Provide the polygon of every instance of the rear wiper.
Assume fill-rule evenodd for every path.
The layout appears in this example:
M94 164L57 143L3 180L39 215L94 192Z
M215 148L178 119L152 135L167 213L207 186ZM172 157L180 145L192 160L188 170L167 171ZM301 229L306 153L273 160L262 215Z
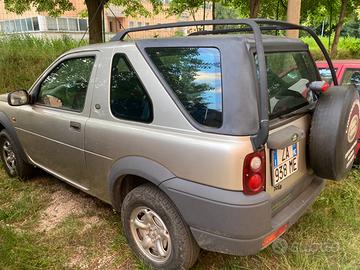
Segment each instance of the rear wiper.
M308 105L299 109L283 115L279 116L280 119L288 118L294 116L303 114L314 110L315 108L315 104L308 104Z

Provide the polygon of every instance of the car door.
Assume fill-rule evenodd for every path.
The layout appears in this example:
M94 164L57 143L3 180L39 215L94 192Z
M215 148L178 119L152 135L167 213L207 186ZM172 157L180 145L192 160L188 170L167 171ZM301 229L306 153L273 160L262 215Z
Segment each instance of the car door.
M34 99L31 105L22 106L16 115L17 121L16 127L19 138L26 152L35 164L65 180L86 189L88 185L85 175L84 132L85 123L89 117L92 92L96 68L96 52L81 53L71 54L62 58L54 64L52 68L39 80L30 92L31 98Z

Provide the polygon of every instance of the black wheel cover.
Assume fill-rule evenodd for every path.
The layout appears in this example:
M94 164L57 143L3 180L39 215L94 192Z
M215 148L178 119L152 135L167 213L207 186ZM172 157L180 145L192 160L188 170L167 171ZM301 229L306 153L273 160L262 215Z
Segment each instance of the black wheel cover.
M354 161L356 148L358 139L357 136L359 125L360 110L359 95L355 88L351 88L338 86L334 86L320 96L313 115L310 133L309 154L311 167L317 176L328 179L335 180L340 180L344 178L350 170Z

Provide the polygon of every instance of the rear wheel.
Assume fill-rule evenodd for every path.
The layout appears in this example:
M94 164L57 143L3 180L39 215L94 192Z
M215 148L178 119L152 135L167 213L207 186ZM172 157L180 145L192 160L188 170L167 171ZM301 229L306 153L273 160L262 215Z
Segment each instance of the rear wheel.
M150 184L145 184L134 189L126 196L122 205L121 215L124 232L131 248L141 260L155 269L189 269L196 261L200 250L191 233L188 226L183 220L175 207L168 197L160 190L156 187Z
M0 143L1 159L4 165L5 169L7 173L10 177L16 177L16 176L20 178L25 179L31 176L33 172L33 166L25 162L20 155L20 151L16 145L11 137L5 129L0 132Z

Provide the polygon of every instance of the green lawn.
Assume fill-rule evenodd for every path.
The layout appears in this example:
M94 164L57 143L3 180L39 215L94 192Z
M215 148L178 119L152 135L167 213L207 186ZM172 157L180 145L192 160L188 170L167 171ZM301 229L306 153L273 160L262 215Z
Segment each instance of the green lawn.
M0 168L0 269L147 269L132 254L122 233L118 214L113 211L110 206L75 189L46 174L25 182L8 178ZM281 253L275 251L270 247L255 256L237 257L202 251L199 260L193 269L357 269L360 265L360 248L359 244L360 213L359 209L360 195L360 169L354 169L346 181L335 183L329 183L312 208L282 238L286 240L288 245L287 251Z

